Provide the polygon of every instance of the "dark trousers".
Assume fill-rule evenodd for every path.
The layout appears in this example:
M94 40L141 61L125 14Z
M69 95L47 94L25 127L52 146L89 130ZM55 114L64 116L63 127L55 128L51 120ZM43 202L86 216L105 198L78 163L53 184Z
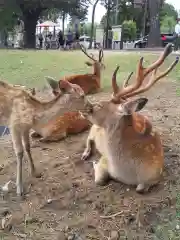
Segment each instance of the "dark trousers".
M174 50L176 51L180 49L180 36L177 36L175 40L175 45Z

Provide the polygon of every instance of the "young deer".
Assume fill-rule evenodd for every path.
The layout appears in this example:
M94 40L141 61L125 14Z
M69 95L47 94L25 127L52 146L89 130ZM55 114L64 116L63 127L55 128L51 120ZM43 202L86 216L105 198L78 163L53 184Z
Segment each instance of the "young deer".
M16 181L17 187L17 195L22 195L23 191L22 178L22 162L24 150L26 152L28 159L30 163L31 175L39 177L36 172L31 153L29 138L29 132L31 128L42 134L43 129L42 127L46 122L51 120L58 115L66 112L71 110L73 111L78 110L83 112L83 109L89 105L91 110L91 105L86 99L83 91L78 85L72 84L66 81L60 80L59 85L55 80L54 84L50 83L52 87L56 87L57 83L61 91L53 100L47 102L43 102L37 99L26 91L21 87L14 86L4 82L0 80L0 123L4 125L8 125L11 131L13 146L16 154L17 160L17 177Z
M156 75L158 69L172 50L172 45L168 44L158 60L145 69L143 66L143 58L141 58L138 65L135 83L131 85L119 88L116 81L116 74L119 67L117 67L113 75L112 80L113 96L110 101L105 101L95 105L91 113L85 116L94 124L87 139L87 145L82 157L83 160L87 159L91 153L93 145L95 145L97 150L101 153L102 156L98 163L93 163L95 174L95 182L98 184L104 184L110 178L117 180L126 184L137 186L135 190L139 193L149 189L149 187L159 182L163 170L164 162L163 149L160 136L153 128L150 121L145 117L137 112L141 110L146 104L148 100L147 98L139 98L134 100L129 98L146 91L152 87L156 82L165 76L174 68L178 61L178 57L169 68L158 76ZM145 77L152 72L154 73L146 84L142 85Z
M37 131L32 132L31 137L34 138L40 138L39 141L42 142L48 142L59 141L72 134L77 134L82 132L90 128L93 125L87 119L83 118L81 114L78 112L73 111L69 112L65 112L62 116L58 116L50 121L46 124L42 126L41 125L41 130L39 134ZM54 91L55 86L54 85L54 81L56 81L51 79L53 78L47 78L52 89L52 91L55 96L58 94L56 90ZM36 94L34 90L34 95ZM58 85L58 82L55 83Z

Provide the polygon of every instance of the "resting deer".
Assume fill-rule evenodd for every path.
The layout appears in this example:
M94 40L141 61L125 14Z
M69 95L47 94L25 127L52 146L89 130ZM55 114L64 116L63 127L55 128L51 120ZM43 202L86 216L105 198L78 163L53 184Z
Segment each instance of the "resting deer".
M51 80L51 87L56 87L57 83L61 91L53 100L47 102L43 102L34 97L21 87L14 86L0 80L0 123L4 125L8 125L10 129L12 137L13 145L17 160L17 177L16 181L17 187L17 195L22 195L23 191L22 178L22 161L24 152L26 152L30 164L31 176L40 176L36 172L33 160L31 154L30 144L29 139L29 132L31 128L41 133L41 129L44 130L42 127L46 122L51 120L58 115L70 110L75 111L79 110L83 111L84 108L87 107L86 104L90 104L86 99L83 91L78 85L72 84L66 81L60 80L59 85L55 80L54 84Z
M32 132L31 137L34 138L40 138L39 141L42 142L48 142L59 141L72 134L77 134L82 132L90 128L93 125L87 119L83 118L81 114L79 112L71 111L72 112L67 112L60 116L58 116L47 123L41 127L40 132L36 131ZM53 81L51 77L46 79L51 83L51 79L53 83L49 85L52 87L52 91L55 96L57 96L59 90L60 89L54 91L55 85L53 84L54 82L55 81L59 89L58 83L54 79ZM36 94L35 91L34 89L34 94Z
M91 74L83 74L79 75L65 76L64 79L65 80L69 81L70 83L79 85L83 90L86 95L99 92L99 91L101 87L101 70L106 67L105 66L102 61L104 56L103 54L103 50L101 48L99 51L99 55L98 60L92 55L94 54L88 54L86 49L81 45L80 45L82 52L93 62L85 61L86 65L91 66L93 66L94 72ZM54 94L58 93L59 92L58 88L54 90Z
M143 58L140 59L137 70L135 82L131 85L119 88L116 81L116 74L119 68L118 66L113 74L112 81L113 95L111 100L102 102L93 106L92 113L85 116L95 125L93 125L87 140L87 145L82 157L83 160L87 159L91 154L93 145L95 145L97 149L102 156L98 162L99 163L93 163L95 175L95 182L98 184L105 184L108 179L114 179L123 183L136 186L136 191L140 193L148 191L149 187L159 182L162 174L164 163L163 149L160 136L153 128L151 122L144 116L137 112L141 110L146 104L148 100L147 98L130 99L130 98L146 91L152 87L156 82L168 74L176 65L179 59L177 58L168 69L158 75L157 74L157 70L162 64L172 50L172 45L168 44L158 60L145 69L143 66ZM151 72L152 76L146 84L142 85L144 80Z

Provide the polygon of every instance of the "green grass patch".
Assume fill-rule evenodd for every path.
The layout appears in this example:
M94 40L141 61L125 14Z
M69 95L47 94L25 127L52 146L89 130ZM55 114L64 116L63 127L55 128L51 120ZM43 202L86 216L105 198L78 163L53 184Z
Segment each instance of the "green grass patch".
M0 68L0 72L1 80L5 80L11 83L16 84L22 84L26 85L30 87L34 86L39 87L43 86L45 83L45 76L51 76L56 78L57 80L65 76L74 74L89 73L93 70L87 66L83 63L88 59L81 51L67 52L53 50L43 51L35 51L13 50L0 50L0 57L1 61ZM111 77L114 70L117 64L120 65L120 69L118 73L117 78L119 82L126 78L131 71L135 71L138 61L142 55L144 58L144 66L146 66L157 59L158 56L154 54L140 53L142 54L134 53L108 53L104 52L104 60L106 67L102 74L102 84L104 88L111 87ZM180 80L180 64L178 64L169 77L176 80ZM174 60L175 56L170 56L166 61L164 65L166 67Z

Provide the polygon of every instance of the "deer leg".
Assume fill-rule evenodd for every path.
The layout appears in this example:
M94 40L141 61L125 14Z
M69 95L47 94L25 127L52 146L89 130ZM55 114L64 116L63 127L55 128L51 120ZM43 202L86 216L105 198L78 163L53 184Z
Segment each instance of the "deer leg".
M101 186L105 185L109 182L110 178L107 167L107 160L106 158L102 156L99 160L98 162L93 162L94 174L95 178L95 182L97 185L101 185Z
M86 143L86 147L81 157L81 160L87 160L92 154L95 148L95 144L93 140L89 138L88 138Z
M23 193L22 175L22 167L23 151L22 139L21 137L20 130L19 132L16 128L12 128L11 130L13 146L14 150L16 155L17 161L16 184L16 192L18 196L21 196Z
M25 131L22 136L23 144L24 148L28 158L30 165L31 176L39 178L37 177L41 177L41 174L36 173L36 169L35 168L33 159L31 153L30 143L29 138L29 131Z

